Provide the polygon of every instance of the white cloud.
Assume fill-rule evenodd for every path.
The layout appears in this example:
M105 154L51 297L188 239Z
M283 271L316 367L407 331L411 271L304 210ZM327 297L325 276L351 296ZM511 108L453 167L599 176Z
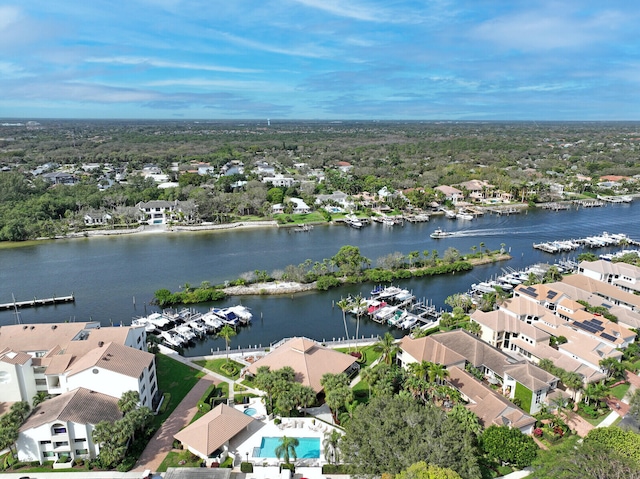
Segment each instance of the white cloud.
M194 70L212 71L230 73L258 73L262 70L231 67L214 65L179 62L175 62L156 59L143 57L116 56L114 57L91 57L84 60L89 63L101 63L110 64L152 66L150 67Z
M7 6L0 6L0 32L1 32L7 29L11 26L18 22L21 16L20 10L16 7L5 5Z
M532 10L515 14L497 17L482 23L472 31L472 36L498 45L506 49L515 49L523 51L537 51L564 48L578 48L591 45L604 39L608 39L622 20L621 14L613 11L602 11L594 13L588 16L561 8L559 4L552 9Z

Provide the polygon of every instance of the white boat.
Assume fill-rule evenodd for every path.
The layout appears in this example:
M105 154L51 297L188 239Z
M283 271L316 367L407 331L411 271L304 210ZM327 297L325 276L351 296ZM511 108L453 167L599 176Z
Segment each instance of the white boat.
M346 224L351 227L353 228L358 229L362 228L363 224L355 215L346 215L344 219Z
M179 337L183 338L184 342L187 343L194 341L196 339L196 335L190 327L185 324L184 325L176 326L173 330Z
M224 324L220 318L212 312L207 312L202 316L202 320L214 330L218 330L222 328Z
M382 220L384 226L393 226L395 225L395 221L393 219L386 217Z
M144 327L147 334L149 334L153 333L157 331L157 327L154 324L147 321L146 318L142 317L143 318L134 318L131 323L132 328L133 327Z
M460 212L456 214L456 218L460 220L473 220L474 216L472 214L464 212Z
M417 323L418 322L418 318L414 316L411 316L403 321L400 325L401 329L408 330L412 329Z
M210 311L217 315L220 319L225 325L229 325L235 328L240 325L240 320L236 314L228 308L222 309L214 308Z
M207 334L210 330L209 326L207 326L201 318L186 323L188 327L192 329L195 334L199 336L203 336Z
M239 319L241 323L245 325L251 322L253 316L249 308L242 305L237 305L226 308L225 311L229 311L234 313Z
M435 239L439 239L448 237L452 235L452 233L447 232L439 228L437 228L434 232L430 234L430 237Z
M456 214L455 211L451 210L445 210L445 217L449 219L454 219L456 218Z
M173 330L163 331L160 334L161 337L168 345L176 347L182 347L185 343L184 339Z

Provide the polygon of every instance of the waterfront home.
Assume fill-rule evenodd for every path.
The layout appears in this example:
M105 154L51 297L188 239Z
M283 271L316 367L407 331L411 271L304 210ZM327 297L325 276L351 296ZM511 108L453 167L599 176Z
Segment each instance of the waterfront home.
M177 200L173 201L157 200L146 202L139 202L136 206L139 213L139 222L151 225L164 225L171 221L178 221L190 223L196 220L197 213L197 206L191 201L181 201Z
M492 191L496 187L483 180L473 179L456 185L464 191L464 190L468 191L468 196L470 200L478 202L484 201L488 197L488 193Z
M267 366L273 371L286 366L292 367L296 373L295 378L297 382L310 387L318 394L324 389L320 383L322 376L326 373L338 374L344 372L350 377L359 371L359 366L355 357L326 347L315 341L301 336L283 340L278 344L266 355L246 368L242 373L255 376L260 366Z
M54 469L57 465L64 468L70 467L70 462L76 458L93 459L99 454L99 445L95 444L92 437L92 432L100 421L113 422L122 418L122 414L117 405L118 400L112 396L96 392L83 388L78 388L45 401L38 405L20 428L16 445L18 460L24 462L39 462L54 461ZM67 457L69 462L60 462Z
M601 281L596 280L585 275L580 274L564 276L561 282L575 287L594 294L606 300L615 305L618 305L632 310L632 311L640 313L640 296L625 291L611 284Z
M462 191L454 187L446 185L440 185L433 189L439 192L444 196L445 200L448 200L455 204L464 200L464 195Z
M601 260L595 261L584 261L579 264L578 269L579 273L595 280L611 284L627 292L634 293L640 292L640 267L635 266L624 262L615 262Z
M568 341L565 334L574 339L573 330L558 329L566 322L545 308L523 298L512 298L501 305L499 310L489 312L475 311L471 316L471 321L481 325L481 339L489 344L512 354L516 353L537 365L543 359L551 360L558 367L570 372L576 372L584 378L584 385L600 381L606 377L599 366L595 367L589 366L587 361L582 361L560 351L549 344L551 336L561 336Z
M0 403L23 401L31 402L36 393L43 392L52 395L62 394L81 387L119 399L124 392L132 390L138 392L141 406L146 406L152 409L158 398L157 382L154 355L146 351L146 333L144 327L101 327L98 322L19 325L0 326L0 379L3 385L0 391Z
M289 187L294 186L295 182L294 178L290 177L286 177L281 174L277 174L273 176L263 177L262 180L263 183L270 184L274 187Z
M556 388L559 379L523 359L519 361L463 330L435 334L427 337L416 339L405 337L399 342L400 350L397 359L403 367L413 362L427 361L442 365L449 369L454 367L464 370L470 365L481 372L488 383L496 385L505 397L512 399L518 397L526 414L534 414L540 410L547 394Z
M249 425L255 421L252 417L225 404L219 404L215 408L174 435L175 439L181 442L184 447L204 461L208 468L213 463L222 463L230 453L229 446L230 441L241 432L248 429Z
M90 226L94 226L98 225L100 226L108 224L111 220L112 216L106 212L90 211L85 214L83 218L85 225Z

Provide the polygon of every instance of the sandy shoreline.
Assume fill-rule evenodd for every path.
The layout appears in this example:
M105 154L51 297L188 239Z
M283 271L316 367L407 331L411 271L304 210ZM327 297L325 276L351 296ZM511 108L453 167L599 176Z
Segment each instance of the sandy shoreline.
M302 284L304 283L281 281L274 281L276 282L257 283L241 286L234 286L228 287L223 290L226 294L231 296L250 295L271 295L292 294L302 292L316 290L316 282L308 283Z

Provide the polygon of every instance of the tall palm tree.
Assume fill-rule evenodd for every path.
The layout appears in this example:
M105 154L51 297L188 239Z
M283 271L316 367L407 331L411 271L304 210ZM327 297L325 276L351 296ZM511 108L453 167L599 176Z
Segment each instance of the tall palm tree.
M343 316L343 321L345 332L345 336L347 340L349 339L349 335L347 326L346 321L346 312L349 308L351 304L351 302L349 298L340 298L342 299L335 304L342 310Z
M138 391L131 390L123 393L117 404L120 411L125 415L134 410L138 407L140 399Z
M237 334L234 328L227 324L223 326L216 336L225 340L226 350L226 362L229 363L229 346L231 339Z
M338 463L340 459L339 443L342 436L337 430L334 429L330 432L325 434L323 441L324 454L327 459L329 463Z
M449 372L443 365L435 363L430 363L428 371L429 381L435 383L439 379L443 379L449 376Z
M358 338L359 334L359 329L360 319L364 308L367 304L361 294L357 294L353 299L352 305L354 305L356 312L356 318L357 320L355 337Z
M290 464L290 456L295 460L297 459L296 449L295 448L299 446L299 440L294 437L290 437L284 436L280 439L280 443L275 449L275 454L278 459L282 458L286 464Z
M399 349L398 345L395 342L395 338L388 332L386 332L382 339L374 345L374 350L381 353L382 360L387 364L392 364L393 360Z
M412 374L420 379L425 379L428 377L429 373L432 363L428 361L423 360L419 363L410 363L408 366L409 370Z

